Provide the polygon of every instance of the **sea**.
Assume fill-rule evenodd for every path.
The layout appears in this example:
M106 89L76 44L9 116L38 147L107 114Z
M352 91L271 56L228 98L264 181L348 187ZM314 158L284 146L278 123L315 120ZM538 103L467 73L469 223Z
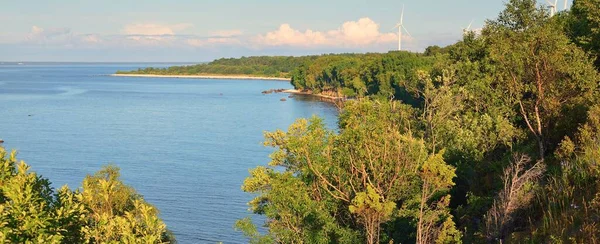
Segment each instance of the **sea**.
M135 188L148 202L160 209L160 215L180 243L247 243L248 239L234 229L235 220L251 216L260 227L265 218L249 213L247 202L254 196L241 190L241 186L251 168L269 163L269 155L274 149L263 146L264 131L285 130L297 119L320 116L331 130L337 128L338 109L331 104L312 97L300 96L290 97L284 93L261 94L266 89L292 88L288 81L257 80L203 79L117 77L109 76L119 70L131 70L147 67L165 67L185 64L157 63L10 63L0 63L0 135L6 149L18 150L18 157L30 165L33 171L50 180L55 189L67 184L71 189L79 188L84 177L99 170L105 165L111 164L120 167L122 181Z

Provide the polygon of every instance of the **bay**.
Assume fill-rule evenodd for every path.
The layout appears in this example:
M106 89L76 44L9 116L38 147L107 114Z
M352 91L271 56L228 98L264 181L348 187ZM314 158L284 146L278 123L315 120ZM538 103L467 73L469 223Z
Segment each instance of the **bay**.
M273 150L262 145L264 131L286 128L298 118L306 118L315 115L322 117L330 128L336 128L337 109L330 104L306 97L287 98L287 94L260 94L264 90L279 88L291 88L290 82L258 80L232 80L113 77L108 75L120 70L129 70L147 66L165 67L173 64L91 63L26 63L0 65L0 138L5 139L4 148L19 150L19 157L31 165L34 171L50 179L56 188L66 184L73 188L80 187L82 179L88 174L93 174L104 165L113 164L121 168L122 180L134 188L161 211L161 216L180 243L246 243L246 239L232 228L236 220L250 215L246 203L253 197L241 191L240 187L250 168L269 162L268 154ZM262 218L254 216L255 221L262 222Z

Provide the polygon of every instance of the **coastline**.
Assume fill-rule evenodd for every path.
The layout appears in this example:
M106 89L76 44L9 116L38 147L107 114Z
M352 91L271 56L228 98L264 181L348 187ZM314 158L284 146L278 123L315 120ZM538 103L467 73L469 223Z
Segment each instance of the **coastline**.
M292 80L289 78L267 77L248 76L240 75L164 75L142 74L110 74L110 76L121 77L134 77L157 78L175 78L198 79L229 79L252 80L269 80L288 81Z
M266 80L287 81L291 81L291 78L265 77L252 76L230 75L164 75L142 74L111 74L108 76L121 77L133 77L156 78L170 78L193 79L228 79L251 80ZM320 94L315 94L309 91L303 91L295 89L286 89L279 92L297 95L304 95L316 97L333 102L337 101L346 100L347 98L343 97L335 96Z
M328 100L335 101L342 100L346 100L346 98L344 97L333 96L320 94L313 94L312 92L302 91L294 89L288 89L281 92L285 93L301 95L307 95L322 98Z

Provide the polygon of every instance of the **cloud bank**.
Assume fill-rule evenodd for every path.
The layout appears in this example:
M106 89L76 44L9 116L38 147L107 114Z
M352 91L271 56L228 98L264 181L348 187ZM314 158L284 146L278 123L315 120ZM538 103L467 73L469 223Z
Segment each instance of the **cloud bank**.
M23 56L32 59L45 54L51 60L69 53L75 57L86 56L85 60L94 59L110 60L114 57L131 60L184 60L197 60L208 60L221 57L230 57L260 55L312 55L324 53L349 52L386 52L397 48L397 31L382 31L380 24L367 17L340 23L337 27L326 29L307 28L300 30L287 22L258 33L247 33L239 29L230 29L214 30L203 33L196 32L193 24L187 23L164 24L153 22L140 22L124 24L115 30L114 34L87 33L67 28L57 28L49 26L36 25L21 33L0 33L0 59L16 59ZM430 45L443 45L452 43L460 38L460 33L430 33L418 39L413 39L408 36L403 36L403 46L406 50L419 51Z
M183 23L171 25L158 24L152 23L138 23L134 24L128 24L123 28L122 33L129 35L175 35L176 33L192 27L194 26L189 23Z
M24 42L32 44L42 44L55 43L57 44L66 43L70 41L73 35L69 28L60 28L46 29L36 26L32 26L31 30L25 38Z
M26 44L63 45L81 47L126 47L133 46L140 47L147 46L154 47L158 46L192 48L217 48L223 46L237 46L256 50L283 47L290 47L308 49L341 48L358 48L362 49L384 45L396 42L398 36L394 33L384 33L380 31L380 25L368 17L353 21L347 21L337 28L330 30L313 30L309 29L303 30L294 29L290 24L281 24L278 29L253 35L244 35L243 31L237 29L213 31L204 35L196 35L184 34L195 26L190 23L166 24L150 23L132 23L124 25L117 35L105 35L73 32L68 28L59 28L47 29L37 26L33 26L28 34L20 42Z
M312 47L363 47L376 44L389 43L393 42L397 40L397 35L393 33L381 33L379 29L379 25L369 18L362 18L357 21L349 21L344 23L338 29L326 31L314 31L309 29L304 31L294 29L288 24L282 24L277 30L269 32L263 35L258 35L254 40L255 44L259 46L285 46L311 48Z

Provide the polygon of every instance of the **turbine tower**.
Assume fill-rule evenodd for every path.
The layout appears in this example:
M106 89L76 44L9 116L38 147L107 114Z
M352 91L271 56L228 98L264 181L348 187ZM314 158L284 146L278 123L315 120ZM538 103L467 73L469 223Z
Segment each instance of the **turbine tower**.
M557 8L558 0L555 0L553 4L550 0L547 0L547 2L550 8L550 17L554 16L558 11L557 12ZM566 1L568 0L565 0L565 4L566 6Z
M399 36L398 43L398 49L399 51L402 50L402 30L403 30L409 35L407 36L411 36L407 29L404 27L403 22L404 9L404 5L403 5L400 22L393 28L392 29L398 28L398 38Z
M564 10L567 10L568 6L568 0L564 0Z

